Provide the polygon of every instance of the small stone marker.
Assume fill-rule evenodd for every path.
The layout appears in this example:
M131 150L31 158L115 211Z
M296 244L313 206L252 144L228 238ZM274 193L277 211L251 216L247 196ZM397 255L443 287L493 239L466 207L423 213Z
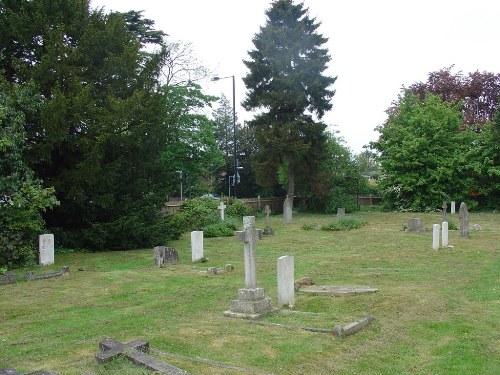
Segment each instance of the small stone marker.
M474 224L472 227L473 230L475 231L479 231L481 230L481 226L478 224Z
M242 318L250 318L255 319L267 313L271 310L271 299L265 297L263 288L257 288L256 271L256 243L258 239L262 239L262 231L255 229L255 216L245 216L243 219L243 231L236 231L237 240L244 243L245 282L245 288L238 289L238 299L231 302L230 310L224 312L224 316Z
M335 326L334 329L333 334L339 336L345 336L353 334L359 331L364 327L368 325L368 324L375 319L371 315L366 315L361 321L357 321L343 326Z
M47 265L54 264L54 234L43 234L39 236L39 265Z
M283 223L286 224L290 224L292 221L292 207L290 199L287 196L284 202L283 207Z
M445 222L442 222L442 247L444 248L448 246L449 239L449 235L448 228L449 230L449 225L447 221L443 221Z
M460 236L468 238L469 237L468 220L469 222L468 214L468 210L467 205L463 202L462 202L459 209L459 213L460 231Z
M442 211L443 209L443 221L447 222L448 221L447 214L447 203L445 202L443 202Z
M263 235L269 236L273 235L273 232L271 228L270 227L270 223L269 216L271 212L269 205L266 205L264 211L266 215L265 218L265 224L266 226L264 230Z
M440 227L440 225L438 224L434 224L433 227L433 246L432 246L434 250L438 250L439 248Z
M408 232L418 232L423 231L423 222L421 218L411 218L409 219L408 220L408 226L406 230Z
M378 289L366 286L345 286L323 285L314 285L312 286L305 287L298 289L302 292L304 292L319 295L344 296L375 293L379 290Z
M189 373L169 364L158 360L146 354L149 352L149 343L142 339L134 341L128 344L123 344L111 339L106 339L100 342L99 347L101 351L95 356L96 362L99 364L107 363L117 356L121 356L127 358L136 364L144 367L150 370L156 371L162 374L175 375L185 375Z
M3 285L12 284L17 282L17 277L15 273L10 272L6 272L2 278L0 278L0 285Z
M337 208L337 218L340 218L345 216L345 208Z
M223 222L224 220L224 211L226 207L226 206L222 200L221 200L219 205L218 208L220 211L220 217Z
M179 264L179 256L178 251L174 248L167 247L163 246L155 246L154 249L154 262L156 267L161 267L165 264Z
M203 256L204 256L203 251L203 231L194 231L192 232L191 233L191 240L192 258L192 262L196 262L202 260Z
M455 201L451 201L451 207L450 212L451 214L455 214L456 206L456 205Z
M277 261L277 274L278 296L278 306L289 305L295 305L294 294L294 256L280 256Z

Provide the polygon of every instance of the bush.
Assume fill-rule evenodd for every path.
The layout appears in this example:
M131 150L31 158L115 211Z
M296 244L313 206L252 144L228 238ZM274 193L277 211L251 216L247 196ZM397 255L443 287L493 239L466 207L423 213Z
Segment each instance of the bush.
M303 224L301 228L303 230L309 231L312 230L316 229L318 226L319 225L315 223L313 224Z
M219 213L217 207L218 201L205 198L195 198L186 202L183 206L180 212L174 215L178 225L182 230L184 232L199 230L208 225L213 224L219 221Z
M236 200L231 204L229 205L225 211L226 215L236 218L241 218L245 216L257 216L257 211L252 208L248 206L240 200Z
M220 221L214 224L210 224L202 228L204 237L210 238L213 237L229 237L234 235L235 228L228 222L224 221Z
M343 230L347 231L353 229L357 229L366 224L367 223L355 217L351 216L344 216L329 224L322 226L321 229L325 231L339 231Z

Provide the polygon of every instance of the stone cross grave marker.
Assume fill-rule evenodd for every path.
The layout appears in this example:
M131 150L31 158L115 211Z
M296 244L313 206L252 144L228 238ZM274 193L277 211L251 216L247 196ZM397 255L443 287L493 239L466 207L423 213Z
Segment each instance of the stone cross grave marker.
M156 267L161 267L165 264L175 264L179 263L179 258L178 251L174 248L167 247L163 246L155 246L154 249L154 262Z
M278 296L278 306L290 305L294 305L294 256L280 256L277 261L277 274Z
M283 223L286 224L290 224L292 221L292 208L291 201L287 196L284 202L283 207Z
M434 224L433 227L433 248L434 250L438 250L439 248L440 230L440 225L438 224Z
M337 218L344 217L345 215L345 208L337 208Z
M456 209L456 205L455 201L451 201L451 207L450 212L451 214L455 214Z
M194 231L192 232L191 233L191 240L192 258L192 262L196 262L201 260L202 259L204 255L203 250L203 231Z
M442 247L444 248L448 246L449 238L448 240L449 236L448 229L449 231L449 225L447 221L443 221L442 224L442 235L441 233L442 241Z
M133 341L127 344L123 344L111 339L105 339L99 343L100 352L95 355L95 359L98 364L103 364L110 361L117 356L121 356L127 358L136 364L157 372L162 374L177 375L185 375L189 373L165 362L160 361L148 355L149 349L149 343L142 339Z
M54 234L43 234L39 236L39 265L47 265L54 264Z
M270 221L269 216L271 212L269 205L266 205L265 208L264 213L265 211L265 228L263 234L268 236L273 235L273 232L271 228L270 227Z
M245 288L238 290L238 299L231 302L230 310L226 311L224 315L229 317L248 318L256 318L267 313L271 310L271 299L264 297L264 288L257 288L256 271L256 243L258 239L262 239L262 230L255 230L255 216L245 216L243 219L243 231L236 231L237 240L244 243Z
M445 202L444 201L442 206L443 214L443 221L448 222L447 213L447 203Z
M220 217L223 222L224 220L224 211L226 207L226 206L222 200L221 200L219 205L218 208L220 211Z
M469 220L468 215L469 217L467 205L463 202L462 202L459 209L459 213L460 231L460 236L468 238L469 236L468 222Z

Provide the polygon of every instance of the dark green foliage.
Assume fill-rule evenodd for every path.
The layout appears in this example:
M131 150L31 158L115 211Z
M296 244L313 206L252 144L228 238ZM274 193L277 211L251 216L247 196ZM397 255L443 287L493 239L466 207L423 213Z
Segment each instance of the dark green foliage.
M37 237L43 231L44 225L41 215L42 212L58 203L55 197L53 188L43 188L42 183L34 174L25 161L23 154L26 150L26 134L24 130L24 125L28 116L38 111L42 103L42 98L36 94L33 85L26 85L8 84L0 77L0 229L0 266L11 268L35 262L36 256L36 250L35 246Z
M321 230L328 231L347 231L353 229L357 229L366 224L367 223L355 217L351 216L345 216L340 218L339 218L329 224L321 226Z
M240 200L235 200L230 204L229 204L225 211L225 215L240 219L244 216L256 216L256 213L257 214L255 210L248 206Z
M187 232L197 230L202 230L202 228L208 225L218 223L220 215L217 208L217 204L218 202L209 198L194 198L186 202L179 213L175 214L180 225L183 229L183 232Z
M202 228L204 237L229 237L234 235L234 233L238 226L236 219L230 218L225 218L225 220L210 224Z
M308 231L317 229L318 225L319 224L313 223L315 224L303 224L301 228L303 230L304 230Z
M250 60L243 61L250 71L244 79L248 92L243 105L248 110L258 109L260 113L249 124L254 128L259 149L255 157L254 166L258 183L265 187L273 187L279 182L288 184L287 192L292 202L295 195L295 181L299 171L313 177L321 160L321 151L325 138L323 133L327 125L314 120L311 113L320 119L332 106L330 101L334 94L329 88L337 79L322 75L331 59L327 50L320 47L328 40L316 32L320 24L310 18L302 3L296 5L290 0L279 0L274 2L266 13L267 19L266 23L252 41L256 49L249 51ZM280 169L284 170L285 179L278 181L276 172Z

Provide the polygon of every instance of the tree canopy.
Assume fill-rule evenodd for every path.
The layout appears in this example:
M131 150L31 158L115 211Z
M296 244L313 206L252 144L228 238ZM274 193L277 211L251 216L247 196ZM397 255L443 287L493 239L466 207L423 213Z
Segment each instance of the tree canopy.
M314 174L314 166L320 163L319 157L326 140L324 133L326 125L316 121L313 115L320 119L332 106L330 101L335 92L330 88L337 79L323 75L331 58L326 49L321 47L328 40L316 31L320 25L315 19L309 17L307 8L304 8L303 3L295 4L290 0L279 0L272 3L266 13L267 19L265 24L253 38L254 49L249 52L249 59L244 62L250 72L243 79L248 91L243 104L246 109L259 111L249 125L254 128L259 148L254 161L257 181L263 186L274 186L279 178L277 171L285 169L288 186L288 195L292 202L295 192L296 171L300 168Z

